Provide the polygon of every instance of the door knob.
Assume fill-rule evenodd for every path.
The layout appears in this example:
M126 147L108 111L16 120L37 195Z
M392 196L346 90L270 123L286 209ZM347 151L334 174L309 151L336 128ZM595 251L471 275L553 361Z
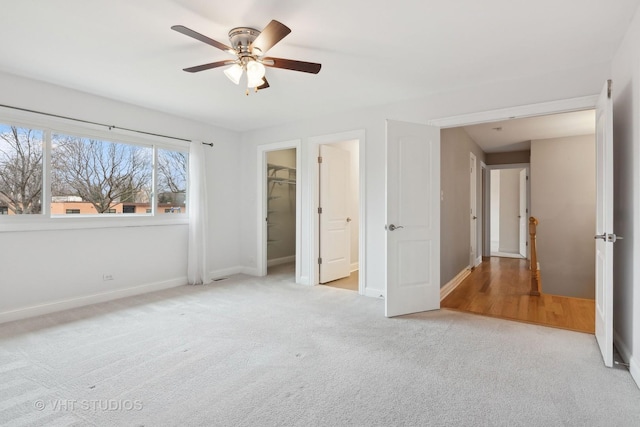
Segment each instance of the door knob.
M389 231L393 231L397 229L404 228L403 226L396 226L393 224L391 224L387 227Z
M477 216L473 216L472 219L475 220L477 219Z
M349 217L347 217L346 219L346 223L347 221L348 223L352 221L353 220Z
M611 234L607 233L602 233L604 234L595 235L595 239L601 239L605 241L606 242L610 242L614 243L618 240L622 240L624 238L621 236L617 236L616 234L612 233Z

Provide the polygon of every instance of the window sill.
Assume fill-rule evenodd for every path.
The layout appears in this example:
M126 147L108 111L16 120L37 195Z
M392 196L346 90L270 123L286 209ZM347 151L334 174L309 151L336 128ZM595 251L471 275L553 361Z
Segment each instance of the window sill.
M29 215L13 216L9 218L0 218L0 233L7 232L50 231L61 230L88 229L109 228L142 227L174 225L188 225L188 215L164 215L160 216L140 215L114 214L114 216L103 216L97 217L93 215L63 215L48 217L37 215Z

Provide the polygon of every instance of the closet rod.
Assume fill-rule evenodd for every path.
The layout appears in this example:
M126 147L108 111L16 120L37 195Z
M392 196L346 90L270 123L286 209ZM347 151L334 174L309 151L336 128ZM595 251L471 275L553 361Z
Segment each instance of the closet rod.
M60 115L34 110L2 104L0 104L0 107L38 114L58 118L89 124L106 127L110 130L117 129L146 135L155 136L176 140L188 142L192 140L160 134L127 128L122 127L118 127L114 125L109 125L97 122L91 121ZM213 147L213 143L202 142L203 145L207 145Z

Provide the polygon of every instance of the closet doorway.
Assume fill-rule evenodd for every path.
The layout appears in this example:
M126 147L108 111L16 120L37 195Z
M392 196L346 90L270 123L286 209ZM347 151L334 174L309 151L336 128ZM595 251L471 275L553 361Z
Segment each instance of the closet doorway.
M300 152L299 141L291 141L260 146L258 150L258 160L260 166L258 170L259 179L260 211L258 228L260 237L258 247L258 275L280 275L293 278L298 282L300 259L299 255L300 245L299 233L300 227L300 187L299 176Z
M296 148L279 150L266 152L266 197L267 251L267 274L286 273L295 274L296 224L296 193L297 177Z

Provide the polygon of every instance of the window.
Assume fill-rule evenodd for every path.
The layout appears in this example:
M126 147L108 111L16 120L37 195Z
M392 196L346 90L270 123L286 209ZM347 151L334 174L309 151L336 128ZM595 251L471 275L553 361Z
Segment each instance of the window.
M157 156L157 204L157 212L177 214L186 213L186 197L187 175L188 153L179 151L175 151L164 149L158 149Z
M52 214L56 213L61 209L55 204L66 203L58 200L76 198L73 203L82 204L81 210L83 214L100 214L121 212L126 213L135 213L135 206L123 205L128 202L151 205L152 183L152 147L148 147L66 135L54 133L52 137L52 168L51 176Z
M62 132L54 128L4 123L0 120L0 224L25 224L25 229L31 229L32 224L49 229L57 229L59 221L12 221L12 216L29 214L33 217L45 215L53 218L74 215L79 217L96 216L121 217L125 214L130 217L164 217L168 223L175 222L164 213L181 215L182 219L176 218L180 223L185 219L188 175L188 149L164 145L162 149L153 142L122 137L126 142L109 139L116 133L98 132L94 129L84 134L83 128ZM82 227L79 223L86 220L78 219L63 222L74 227ZM107 223L121 224L120 220L107 219L103 226L110 227ZM133 221L138 223L138 218L123 221ZM66 129L73 129L65 123ZM104 138L94 136L104 134ZM25 121L32 122L28 116Z
M21 127L0 124L0 204L7 215L38 214L42 212L43 142L43 131Z

